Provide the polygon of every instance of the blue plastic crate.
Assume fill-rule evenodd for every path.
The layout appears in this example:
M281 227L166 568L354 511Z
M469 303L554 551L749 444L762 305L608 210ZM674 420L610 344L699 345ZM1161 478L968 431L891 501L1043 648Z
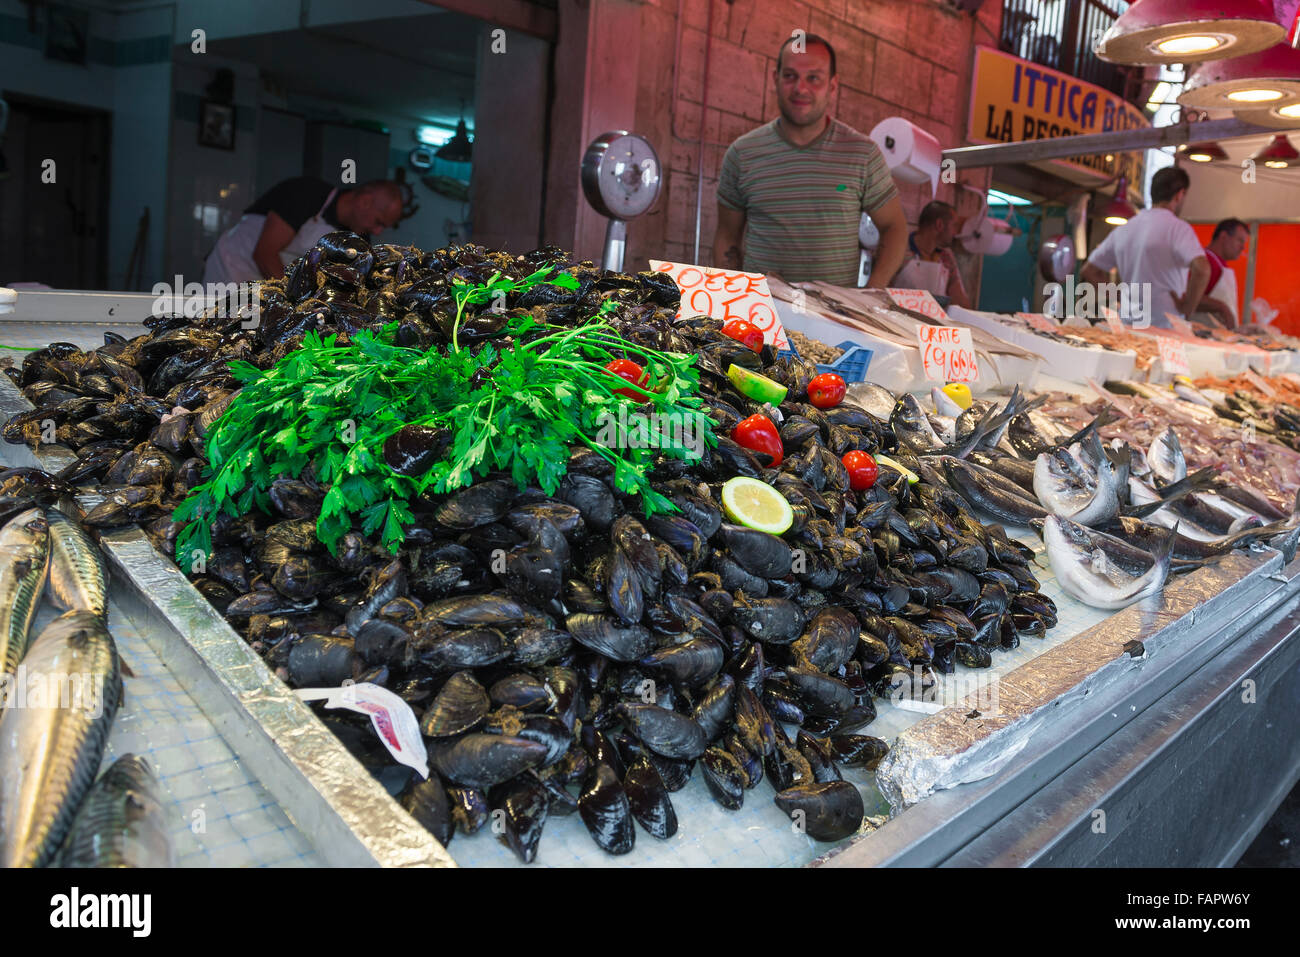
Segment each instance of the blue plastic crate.
M819 372L838 374L848 384L865 381L870 362L874 351L849 341L845 341L837 345L844 353L832 364L816 363ZM777 354L798 357L798 351L791 342L788 350L782 350Z

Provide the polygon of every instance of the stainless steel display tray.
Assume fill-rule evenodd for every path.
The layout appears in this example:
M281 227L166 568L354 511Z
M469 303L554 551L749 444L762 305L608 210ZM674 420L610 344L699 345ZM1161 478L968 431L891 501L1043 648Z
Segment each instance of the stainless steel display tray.
M294 696L173 564L159 553L138 527L105 531L99 538L110 570L112 595L246 767L255 774L296 826L313 841L323 861L336 866L454 866L452 859L427 831L410 818L301 700ZM24 446L5 445L5 458L13 463L34 465L55 473L73 459L70 452L59 445L33 451ZM32 407L8 377L0 376L0 422ZM95 493L78 495L75 510L82 514L102 499Z

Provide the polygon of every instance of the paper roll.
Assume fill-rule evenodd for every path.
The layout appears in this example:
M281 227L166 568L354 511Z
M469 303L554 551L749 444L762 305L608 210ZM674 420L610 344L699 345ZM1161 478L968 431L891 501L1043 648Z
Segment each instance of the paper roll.
M1006 253L1012 245L1013 237L1011 233L998 228L999 221L987 216L972 225L960 238L965 249L972 254L980 254L992 256L1000 256Z
M891 117L880 122L871 132L871 138L881 150L893 175L903 182L917 184L930 182L933 194L937 189L942 150L936 138L916 125L900 117Z

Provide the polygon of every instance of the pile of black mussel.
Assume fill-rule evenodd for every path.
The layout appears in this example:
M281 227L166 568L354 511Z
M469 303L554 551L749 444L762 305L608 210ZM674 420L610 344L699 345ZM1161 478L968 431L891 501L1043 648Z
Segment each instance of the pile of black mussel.
M36 409L5 424L6 440L38 444L45 428L78 456L58 477L0 479L6 502L76 484L99 487L107 497L85 519L91 527L139 523L162 553L172 557L178 528L169 515L204 473L204 439L238 387L226 364L237 358L267 369L312 330L345 334L397 321L399 342L426 347L449 339L454 278L483 283L495 272L521 278L546 265L568 270L580 281L578 291L543 284L511 298L504 312L471 315L459 341L500 342L505 318L522 310L567 326L588 320L608 297L620 305L608 318L621 334L644 345L698 355L705 406L717 423L718 446L693 465L663 456L654 483L680 511L646 518L638 502L615 490L608 463L589 449L575 447L556 496L495 476L423 503L397 557L354 530L331 556L316 539L315 523L325 490L308 474L280 478L271 493L275 512L216 522L213 554L192 583L290 686L336 686L349 679L383 685L410 703L421 723L435 772L426 781L391 760L363 717L329 711L321 719L440 842L480 829L496 809L504 811L504 840L525 862L534 859L547 817L578 813L600 848L617 855L633 849L638 825L655 838L670 838L678 827L670 796L698 774L717 803L734 810L766 779L778 805L818 841L840 841L861 829L865 809L858 786L841 778L841 767L873 769L888 747L863 731L876 716L875 697L919 693L943 673L990 666L992 652L1055 625L1055 610L1029 570L1030 550L980 522L927 462L899 449L891 427L852 403L824 411L806 403L812 364L744 348L707 317L676 321L677 288L661 274L613 274L548 247L517 258L471 245L428 252L334 232L276 282L264 284L260 324L247 330L242 316L150 319L148 334L86 352L58 343L30 355L11 374ZM735 392L724 373L732 362L760 371L790 387L778 413L786 458L774 471L727 437L736 423L752 414L778 415ZM737 474L760 478L780 490L793 506L795 525L781 538L727 523L720 505L720 485ZM852 492L840 456L851 449L888 452L921 476L919 483L883 466L874 488Z

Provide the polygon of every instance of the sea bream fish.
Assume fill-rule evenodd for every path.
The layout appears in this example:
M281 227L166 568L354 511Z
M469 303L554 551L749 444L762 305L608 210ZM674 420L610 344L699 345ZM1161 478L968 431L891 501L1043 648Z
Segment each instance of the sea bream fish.
M5 672L12 675L27 650L31 627L47 572L50 551L49 540L49 525L45 515L40 509L30 509L14 517L0 531L0 662Z
M1060 449L1038 455L1035 466L1034 490L1040 502L1049 512L1087 526L1100 526L1119 514L1121 489L1115 469L1093 430L1086 439L1090 455L1086 465L1068 450ZM1127 475L1127 463L1123 469Z
M114 642L101 618L87 611L70 611L49 622L33 642L23 661L25 676L11 691L9 705L0 716L0 867L44 866L54 858L82 801L94 781L122 692L120 665Z
M1155 439L1147 455L1147 460L1153 473L1167 483L1177 482L1187 476L1187 466L1181 446L1173 428L1169 428Z
M60 854L59 865L63 867L101 868L174 867L176 863L165 810L160 797L159 784L149 764L143 757L127 754L117 760L95 783L81 804Z
M1147 572L1136 576L1126 571L1092 540L1087 529L1067 519L1052 515L1047 517L1043 526L1043 538L1048 559L1060 585L1071 596L1092 607L1107 610L1123 608L1161 590L1170 572L1174 535L1170 534L1152 555L1152 566Z
M107 596L103 558L98 547L80 525L52 507L46 512L49 525L50 555L47 590L52 603L62 610L81 610L88 611L102 618L106 616Z

